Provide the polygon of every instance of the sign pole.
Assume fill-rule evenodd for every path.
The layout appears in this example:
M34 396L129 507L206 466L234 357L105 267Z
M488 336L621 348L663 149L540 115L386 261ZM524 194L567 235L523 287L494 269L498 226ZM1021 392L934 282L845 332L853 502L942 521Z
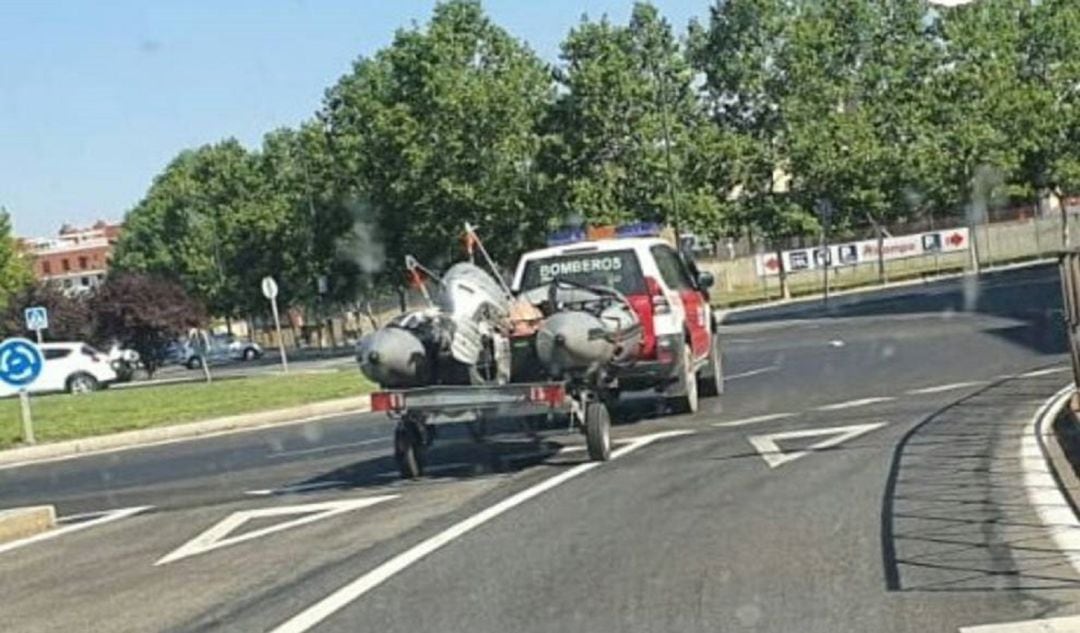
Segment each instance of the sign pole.
M271 303L272 312L277 336L277 340L282 364L283 372L288 374L288 365L287 356L281 330L278 307L276 299L278 294L278 287L276 282L271 276L267 276L262 279L260 284L262 293ZM322 284L320 284L320 293L322 290Z
M36 440L34 435L29 395L26 388L19 389L19 395L22 423L22 436L25 443L31 445L35 444Z
M38 345L41 345L43 341L42 333L42 329L37 329L35 330L37 342Z
M274 320L283 371L284 373L288 373L288 365L287 356L282 336L276 294L271 300L272 313Z

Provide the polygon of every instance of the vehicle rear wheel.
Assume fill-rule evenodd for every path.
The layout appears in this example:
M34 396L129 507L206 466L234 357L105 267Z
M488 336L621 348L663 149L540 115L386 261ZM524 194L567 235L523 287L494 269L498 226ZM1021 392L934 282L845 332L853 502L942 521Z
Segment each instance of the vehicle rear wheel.
M697 379L699 395L706 397L713 397L721 395L724 390L724 383L722 361L722 353L718 334L711 337L708 361L700 371Z
M193 356L187 361L186 365L188 369L193 370L198 369L202 367L202 361L201 357L197 356Z
M251 348L246 348L243 353L243 360L250 361L256 358L257 354L255 350Z
M79 373L68 378L67 383L67 391L72 394L82 394L95 391L100 388L100 384L96 378L89 374L83 373Z
M415 423L402 421L395 430L394 441L394 456L399 468L402 478L413 479L420 477L423 472L423 454L425 446L421 432Z
M692 414L697 412L699 408L699 398L697 377L693 369L693 358L691 346L686 342L680 361L676 396L671 399L670 403L675 412L681 414Z
M586 404L585 415L585 429L587 450L590 458L595 461L607 461L611 457L610 419L607 407L603 402L593 401Z

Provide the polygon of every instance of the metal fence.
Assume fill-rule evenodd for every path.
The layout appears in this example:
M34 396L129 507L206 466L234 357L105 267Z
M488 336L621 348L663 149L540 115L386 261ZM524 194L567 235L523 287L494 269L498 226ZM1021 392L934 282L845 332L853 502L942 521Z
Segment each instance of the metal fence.
M910 252L892 253L883 263L876 257L862 255L845 263L838 248L842 245L862 245L871 240L833 243L822 258L821 240L805 239L798 247L785 251L784 267L791 296L821 292L827 280L830 289L842 289L862 285L976 269L982 269L1015 262L1053 257L1069 246L1080 243L1080 209L1071 208L1067 221L1068 235L1064 234L1061 214L1045 217L1030 216L1020 219L982 223L973 226L940 223L931 232L928 225L889 226L892 244L936 234L944 247L912 248ZM776 253L759 244L755 253L731 258L705 257L698 264L713 274L717 280L714 300L721 304L732 305L781 297L780 271L763 268L763 261L776 258ZM948 241L954 232L964 234L964 248L948 248ZM914 228L921 229L918 233L909 231Z

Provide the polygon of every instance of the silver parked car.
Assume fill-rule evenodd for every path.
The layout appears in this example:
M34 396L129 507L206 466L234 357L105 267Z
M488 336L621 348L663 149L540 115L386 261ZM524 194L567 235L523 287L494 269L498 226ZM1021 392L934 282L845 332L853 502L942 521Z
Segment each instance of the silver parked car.
M183 364L190 369L199 369L205 361L213 364L231 361L248 361L256 359L262 356L264 351L257 343L228 336L215 335L208 338L209 346L207 350L189 339L182 344L183 356Z

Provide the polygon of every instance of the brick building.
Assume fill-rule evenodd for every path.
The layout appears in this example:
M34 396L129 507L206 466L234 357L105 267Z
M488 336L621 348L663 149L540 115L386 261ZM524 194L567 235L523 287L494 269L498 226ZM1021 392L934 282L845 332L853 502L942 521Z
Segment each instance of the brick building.
M81 229L65 224L55 237L25 238L20 240L21 248L32 258L32 270L38 280L55 282L70 292L81 292L94 288L104 280L115 244L121 231L121 225L99 221L89 228Z

